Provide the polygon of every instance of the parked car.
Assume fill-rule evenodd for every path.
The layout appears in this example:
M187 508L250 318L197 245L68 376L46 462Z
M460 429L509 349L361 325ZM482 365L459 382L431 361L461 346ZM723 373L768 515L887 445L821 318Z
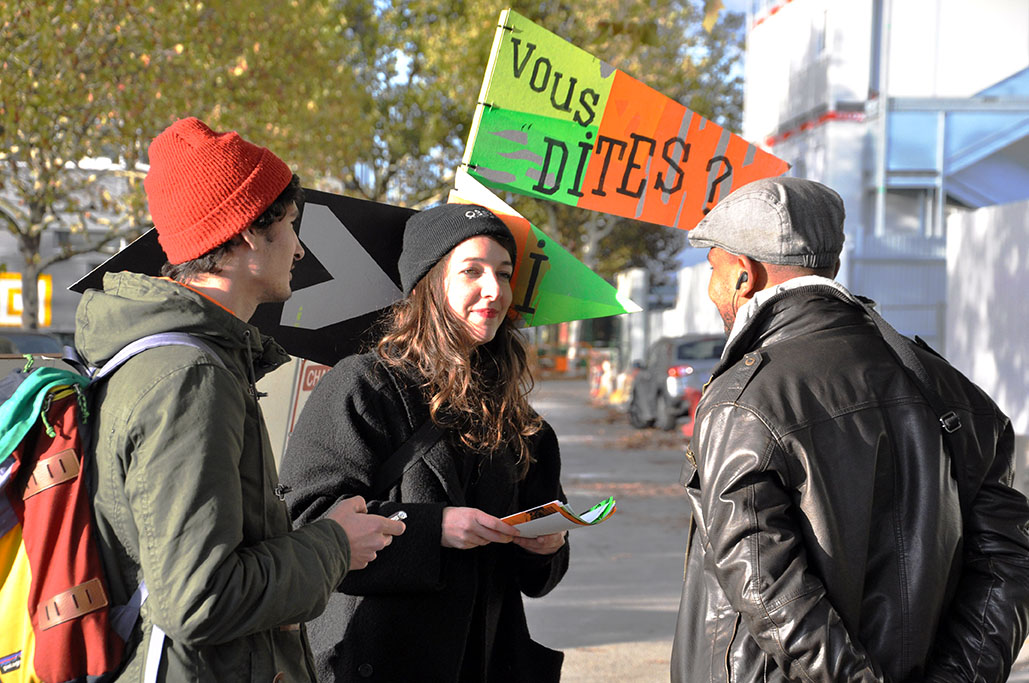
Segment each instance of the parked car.
M644 362L638 366L633 382L628 412L630 423L637 428L653 426L663 430L673 429L679 417L689 416L699 399L703 386L709 378L712 370L719 360L726 341L724 335L689 335L681 337L667 337L654 341L647 353Z
M53 334L39 331L29 331L18 329L9 329L0 328L0 353L17 354L33 353L42 354L59 354L63 353L64 344L61 338Z

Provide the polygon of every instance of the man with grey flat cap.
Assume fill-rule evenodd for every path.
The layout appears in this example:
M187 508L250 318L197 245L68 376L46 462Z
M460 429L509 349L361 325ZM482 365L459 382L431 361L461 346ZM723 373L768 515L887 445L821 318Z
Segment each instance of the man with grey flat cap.
M775 681L1005 681L1029 629L1029 503L1013 486L1013 434L1010 422L980 389L930 350L879 328L875 312L834 280L844 239L844 205L835 191L814 181L784 177L747 183L718 204L689 235L692 246L709 248L710 296L724 321L729 341L700 402L681 477L690 506L683 591L671 660L673 683ZM941 428L941 404L949 421Z

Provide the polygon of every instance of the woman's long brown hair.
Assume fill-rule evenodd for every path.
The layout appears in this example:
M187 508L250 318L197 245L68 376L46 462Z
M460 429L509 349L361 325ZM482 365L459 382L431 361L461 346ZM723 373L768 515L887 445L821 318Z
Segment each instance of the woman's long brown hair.
M377 346L377 353L387 365L423 378L422 389L427 400L431 419L443 428L453 430L462 445L483 454L510 450L516 454L519 476L523 479L533 461L528 440L541 429L542 419L529 405L527 397L533 385L526 344L510 319L505 317L492 341L475 347L464 323L447 306L444 284L447 256L440 260L417 285L408 297L394 305L385 334Z

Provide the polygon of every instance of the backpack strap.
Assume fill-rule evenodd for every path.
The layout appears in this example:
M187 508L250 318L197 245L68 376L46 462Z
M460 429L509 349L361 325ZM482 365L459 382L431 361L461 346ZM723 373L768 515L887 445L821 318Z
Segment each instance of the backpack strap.
M146 336L132 342L121 349L101 367L91 369L90 376L93 381L105 378L132 357L146 350L162 346L177 345L190 346L202 350L215 361L218 366L225 368L224 363L212 347L195 335L181 332L166 332Z
M387 490L398 480L443 437L443 431L429 418L401 445L379 469L372 486L371 498L376 498Z
M928 371L913 350L913 343L898 332L877 312L869 304L868 300L862 298L860 302L880 333L911 378L940 421L943 431L947 434L951 434L961 428L961 420L954 411L946 409L941 398L932 385Z
M100 368L89 368L90 383L100 381L108 377L129 359L146 350L162 346L179 345L194 347L202 351L220 367L225 368L225 364L211 346L195 335L179 332L166 332L143 337L132 342L120 350ZM141 608L148 596L148 590L144 579L139 585L126 604L113 609L113 627L126 643L132 628L138 619ZM157 624L151 624L151 632L145 660L144 683L156 683L163 654L163 646L167 635ZM65 360L73 365L78 353L69 353L66 349Z
M872 307L872 301L858 296L859 303L876 326L880 334L939 420L943 434L943 447L949 459L949 470L957 490L959 508L963 519L967 519L967 502L962 495L955 452L957 444L955 434L962 426L959 416L953 411L946 408L939 394L932 385L930 374L913 349L916 344L930 351L935 355L940 356L919 338L915 343L902 335L894 328L876 311Z
M124 642L128 642L133 627L138 617L142 605L148 597L148 591L144 580L142 581L131 596L126 604L110 607L112 630L121 637Z
M65 345L63 348L62 360L80 374L89 377L90 375L90 367L73 345Z
M155 624L151 624L152 629L150 638L148 644L145 662L145 670L143 683L157 683L159 674L160 663L162 659L164 642L166 638L166 634L160 627Z
M370 498L375 499L384 493L397 481L443 437L444 431L434 423L431 417L427 417L383 464L373 478ZM409 394L411 390L408 382L404 381L385 363L380 361L378 365L392 384L404 406L408 416L408 422L413 424L413 407Z

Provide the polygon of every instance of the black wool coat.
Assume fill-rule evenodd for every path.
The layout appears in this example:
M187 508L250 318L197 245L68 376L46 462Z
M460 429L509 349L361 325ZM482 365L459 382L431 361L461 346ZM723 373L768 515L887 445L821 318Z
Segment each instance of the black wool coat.
M428 417L428 408L413 381L385 369L373 352L344 359L322 378L303 410L282 461L280 479L292 519L298 526L323 515L339 498L364 495L370 512L389 515L402 508L407 514L405 533L392 541L367 568L348 574L322 616L307 624L321 681L558 681L563 655L530 640L521 595L537 597L547 594L562 578L568 566L568 543L552 556L535 555L512 544L493 544L465 551L441 547L442 510L446 506L473 506L499 517L556 499L566 500L559 481L560 457L556 436L549 424L536 436L533 451L536 460L525 479L517 482L512 455L477 456L444 437L387 491L373 498L372 483L380 467Z

